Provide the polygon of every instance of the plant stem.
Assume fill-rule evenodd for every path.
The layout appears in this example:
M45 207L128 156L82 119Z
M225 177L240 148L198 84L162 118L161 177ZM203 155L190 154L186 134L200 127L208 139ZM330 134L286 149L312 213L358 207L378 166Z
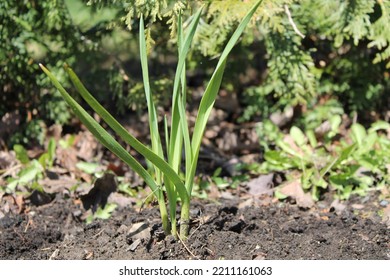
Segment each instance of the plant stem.
M182 240L186 240L188 238L189 232L190 214L190 200L186 201L183 201L182 204L181 211L180 230L180 237Z
M169 220L166 206L163 194L164 193L160 192L158 194L158 200L160 213L162 221L162 226L164 231L166 235L169 235L171 232L171 226Z
M173 237L177 240L177 224L175 219L171 219L171 233Z

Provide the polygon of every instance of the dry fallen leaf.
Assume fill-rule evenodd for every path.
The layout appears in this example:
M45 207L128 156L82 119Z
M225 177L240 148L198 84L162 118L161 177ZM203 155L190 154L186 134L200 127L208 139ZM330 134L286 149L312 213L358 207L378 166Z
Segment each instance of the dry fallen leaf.
M24 211L25 207L25 205L24 196L20 194L21 195L17 195L15 199L15 203L16 203L19 209L18 215L19 214L20 214Z
M137 239L145 240L149 239L151 235L150 234L150 228L147 223L141 222L140 223L136 223L131 226L127 235L127 238L131 239L134 243Z
M0 169L8 169L13 166L15 166L18 164L18 160L17 160L14 152L12 151L10 152L0 151Z
M60 166L64 168L70 172L70 173L75 172L76 168L76 165L78 161L75 148L73 147L69 147L65 149L58 147L56 151L56 157L58 162Z
M24 203L20 200L22 199L23 200L20 195L19 195L15 197L14 195L10 194L4 194L0 196L0 210L2 210L3 214L6 214L10 212L14 214L20 214L24 209Z
M88 131L83 131L85 132L80 132L77 136L75 140L75 144L78 149L77 154L78 157L86 161L90 161L94 158L98 144L94 136Z
M130 251L135 251L138 246L141 242L142 240L139 238L137 239L132 243L128 249Z
M238 207L239 209L243 209L243 208L252 206L254 203L254 199L252 198L248 198L250 199L247 199L244 201L240 203L239 203Z
M252 260L265 260L267 255L266 253L261 252L259 253L258 253L252 256Z
M273 185L273 179L274 175L275 174L271 173L266 175L261 175L258 177L249 181L247 185L249 189L249 193L255 196L261 195L264 194L272 195L273 191L272 189Z
M220 198L221 197L221 193L219 189L215 184L211 184L210 187L209 193L208 194L208 198L216 200Z
M60 193L65 190L68 190L77 184L78 184L78 180L72 178L67 176L68 177L63 176L63 178L61 178L54 180L46 178L44 179L38 180L38 183L43 187L45 192L48 193L52 194L56 193Z
M284 112L275 112L270 115L270 119L276 126L281 127L285 126L288 122L290 122L294 115L294 111L292 107L287 107Z
M113 203L118 205L120 207L127 207L130 205L136 204L137 200L138 202L137 198L127 196L117 192L114 192L109 196L108 201L109 203Z
M385 207L387 208L384 208L383 215L383 221L389 228L390 226L390 204Z
M331 208L335 208L334 209L338 215L339 214L340 214L345 210L346 206L346 205L342 203L337 199L335 199L331 204Z
M283 137L283 141L288 144L288 146L292 149L297 153L303 157L305 154L301 148L299 147L298 147L293 138L291 135L288 134Z
M295 199L298 206L300 207L307 208L311 208L314 204L314 202L310 194L303 191L301 184L300 179L296 179L294 180L286 183L282 186L279 188L279 192L285 195Z
M353 204L351 205L353 209L360 210L364 208L365 206L362 204Z
M315 133L317 138L321 138L322 137L331 130L331 125L329 120L326 120L319 126L315 129Z

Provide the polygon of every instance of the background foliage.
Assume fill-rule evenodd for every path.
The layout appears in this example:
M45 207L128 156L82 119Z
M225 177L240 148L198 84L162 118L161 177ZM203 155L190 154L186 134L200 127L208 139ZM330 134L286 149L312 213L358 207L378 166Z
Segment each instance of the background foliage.
M57 93L44 89L47 81L38 70L37 62L44 62L67 84L60 67L65 61L74 67L99 100L109 105L115 105L119 114L145 108L136 43L133 31L137 29L138 16L144 14L146 22L154 91L163 105L169 101L171 84L171 78L175 63L173 43L177 15L180 11L188 16L202 4L205 8L188 66L192 70L189 81L192 86L202 86L202 77L207 76L227 39L238 22L251 6L253 0L197 1L156 0L152 1L92 0L87 1L75 0L24 1L6 0L0 3L1 28L0 77L1 90L0 115L4 121L6 114L17 111L23 129L17 134L8 131L1 136L9 143L27 143L31 138L38 139L48 123L69 123L70 115ZM225 88L237 94L244 110L240 117L241 121L267 117L273 112L300 104L313 106L325 96L338 99L347 114L356 113L363 120L373 116L377 118L382 117L390 103L389 90L390 44L389 1L375 0L328 1L324 0L265 0L255 17L243 40L235 50L224 81ZM208 62L200 64L200 56L209 58ZM294 29L294 25L304 34L304 39ZM290 12L292 19L287 16L286 6Z

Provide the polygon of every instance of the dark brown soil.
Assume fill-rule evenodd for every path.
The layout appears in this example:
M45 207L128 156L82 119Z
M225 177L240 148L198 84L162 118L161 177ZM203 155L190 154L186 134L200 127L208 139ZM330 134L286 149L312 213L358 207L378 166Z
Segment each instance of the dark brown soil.
M37 207L32 207L28 213L19 215L9 213L0 220L0 259L381 259L390 260L390 229L383 223L378 213L380 206L367 207L366 200L362 211L359 206L360 198L350 201L344 211L337 211L327 203L321 202L309 210L302 210L292 203L274 201L268 205L258 207L254 206L239 208L239 201L230 200L220 201L219 205L202 201L193 203L193 221L190 238L184 244L164 235L160 227L157 209L143 209L140 213L132 209L118 208L109 220L96 220L91 224L87 225L78 218L80 213L79 205L74 203L74 199L66 199L58 194L52 203ZM141 237L134 238L129 233L133 225L141 222L146 229Z

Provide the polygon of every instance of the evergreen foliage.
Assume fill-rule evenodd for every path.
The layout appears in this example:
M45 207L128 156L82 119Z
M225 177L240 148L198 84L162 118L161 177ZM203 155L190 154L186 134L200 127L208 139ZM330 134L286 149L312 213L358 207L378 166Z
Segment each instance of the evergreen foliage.
M389 89L389 80L387 70L390 66L390 24L389 17L390 6L389 1L365 0L335 1L319 0L267 0L257 12L247 33L245 41L241 42L242 49L255 44L261 47L257 50L251 50L256 58L266 61L266 70L260 83L243 91L246 109L242 119L247 119L259 114L264 116L270 111L281 109L287 105L302 103L323 94L333 94L345 103L347 112L355 111L374 110ZM234 0L214 1L171 1L167 0L145 1L141 0L131 1L126 7L126 1L110 0L91 0L87 3L95 5L123 5L126 13L122 18L129 29L135 23L134 19L142 14L148 19L149 25L158 23L175 25L175 17L178 12L191 13L192 8L202 5L206 7L205 14L200 23L200 30L195 39L195 50L203 55L213 58L218 56L224 44L239 20L247 11L254 0L242 1ZM149 46L153 45L154 35L147 31ZM233 69L230 77L237 76L243 69ZM295 27L306 37L302 39ZM291 19L286 12L286 8L290 11ZM176 30L172 29L171 37Z
M82 61L87 59L97 61L95 53L97 52L99 39L105 33L96 27L84 31L74 23L68 8L68 2L74 3L76 1L56 0L39 1L35 0L5 0L0 2L0 81L2 94L0 96L0 121L3 117L9 119L7 113L14 114L20 116L20 124L6 129L8 134L0 133L0 138L10 146L16 143L29 144L41 144L45 135L46 125L54 123L65 124L70 120L71 115L65 103L58 93L52 93L47 90L48 78L39 70L38 62L44 62L51 67L65 86L69 84L62 67L65 62L72 64L78 60L78 66L82 66ZM100 79L94 79L93 84L99 84ZM18 133L13 133L15 129L19 129Z
M111 35L115 28L137 29L140 15L145 17L147 42L152 64L157 98L161 100L168 98L163 94L169 91L169 67L161 66L155 53L165 55L175 53L169 41L175 39L177 16L182 12L188 19L195 9L205 6L188 64L189 70L200 68L207 74L239 21L255 0L197 0L150 0L80 0L84 6L93 7L98 17L103 8L113 8L118 12L112 21L102 20L90 29L82 30L72 19L66 4L77 0L20 1L5 0L0 2L0 41L0 81L3 93L0 98L0 118L7 112L20 111L26 129L32 111L36 120L43 119L53 122L66 123L70 116L58 94L49 94L44 85L47 81L38 70L37 62L45 62L66 87L67 83L60 67L65 61L71 65L77 60L82 73L86 65L96 64L87 72L97 74L88 81L83 77L101 100L114 98L119 112L125 112L127 108L144 109L141 78L129 72L128 61L134 59L135 51L124 60L114 57L110 67L102 71L101 64L104 59L97 43L103 35ZM245 109L241 119L247 120L257 116L265 117L275 110L283 110L284 106L314 101L323 95L332 95L342 102L347 113L389 108L390 68L390 1L380 0L360 0L338 1L316 0L265 0L254 16L245 35L234 53L223 84L242 95L239 99ZM248 68L256 69L258 77L241 86L237 79ZM199 55L211 58L209 63L198 64ZM242 64L249 55L251 64ZM134 36L131 31L126 39L131 41ZM304 39L298 34L297 29L304 34ZM58 61L58 65L50 65L51 61ZM41 127L34 122L30 127ZM112 96L103 96L111 91ZM290 19L286 11L286 6L290 13Z
M1 43L0 54L0 83L3 91L0 104L0 116L14 109L16 104L18 108L31 109L37 108L41 101L38 92L43 75L38 72L39 66L34 62L41 59L49 59L55 57L59 57L63 59L68 59L76 48L75 44L78 39L78 33L72 25L63 1L27 1L5 0L0 2L0 16L1 20L0 27L0 39ZM66 118L58 121L65 122Z

